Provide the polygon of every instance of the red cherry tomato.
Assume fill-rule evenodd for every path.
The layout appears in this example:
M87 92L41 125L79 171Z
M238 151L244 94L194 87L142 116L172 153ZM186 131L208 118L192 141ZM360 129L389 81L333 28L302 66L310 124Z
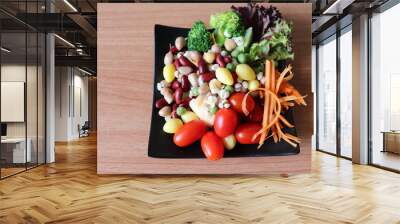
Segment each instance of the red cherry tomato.
M240 144L258 144L260 137L259 135L253 142L252 140L253 136L262 128L261 124L252 122L249 123L245 123L239 126L236 131L235 136L237 140Z
M230 109L221 109L216 113L214 121L214 130L217 135L222 138L224 138L232 134L235 130L237 126L238 121L238 117L236 112L234 110Z
M233 109L239 113L243 113L242 108L242 102L245 96L245 93L239 92L238 93L234 93L231 97L230 95L229 101L232 106ZM250 112L254 110L255 104L254 100L250 94L247 98L246 102L246 106L249 113Z
M177 130L177 131L174 135L174 136L173 140L176 145L180 147L184 147L188 146L192 144L198 140L203 136L207 129L206 125L203 121L199 120L194 120L185 124Z
M255 104L254 110L249 114L248 119L249 121L254 122L261 122L263 119L263 114L264 110L263 109L259 104Z
M209 131L202 137L201 142L201 147L204 154L207 158L209 160L218 160L222 158L224 154L224 147L222 139L216 135L214 131Z

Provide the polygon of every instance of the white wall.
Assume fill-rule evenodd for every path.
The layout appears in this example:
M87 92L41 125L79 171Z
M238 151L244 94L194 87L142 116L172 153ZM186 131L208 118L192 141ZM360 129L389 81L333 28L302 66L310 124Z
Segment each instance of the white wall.
M36 67L32 66L25 67L25 65L13 64L7 64L1 66L1 82L10 82L14 81L21 82L26 82L25 77L26 79L26 68L27 70L28 78L31 85L37 85L35 80L33 84L32 78L28 77L32 74L36 74ZM25 122L7 122L7 137L25 137ZM27 97L28 95L27 103L34 101L32 97L36 98L36 88L27 88ZM37 120L36 113L28 113L28 122L35 122L35 125ZM35 108L32 109L36 110L36 100L34 105L28 105ZM28 129L33 126L32 124L28 124ZM31 132L28 130L28 138ZM2 108L0 109L4 110L7 108ZM32 107L31 109L27 112L31 112ZM36 126L34 128L36 131ZM33 115L33 117L30 116Z
M75 106L72 109L72 115L71 126L73 127L71 131L73 137L75 138L79 137L78 127L77 129L78 124L83 125L87 120L88 122L88 77L86 76L81 76L81 72L79 75L74 74L74 90L73 94L75 94L73 98L75 102L71 103Z
M75 68L67 67L56 67L55 96L55 141L67 141L79 138L78 125L83 125L88 119L88 77Z
M22 113L24 113L26 109L27 120L20 122L6 122L7 126L7 138L25 138L25 134L29 140L32 153L32 161L36 163L36 158L39 158L39 163L44 163L45 137L45 132L44 128L45 124L44 115L44 85L43 81L44 75L41 67L32 66L28 65L26 68L25 64L12 63L8 64L3 64L1 67L1 82L24 82L26 85L26 106L22 107ZM3 110L10 110L10 108L0 108ZM38 152L40 156L36 156ZM8 96L2 96L3 98Z
M56 67L55 70L55 141L67 141L69 137L68 138L69 128L68 120L69 114L69 94L68 96L70 80L69 68L65 67Z

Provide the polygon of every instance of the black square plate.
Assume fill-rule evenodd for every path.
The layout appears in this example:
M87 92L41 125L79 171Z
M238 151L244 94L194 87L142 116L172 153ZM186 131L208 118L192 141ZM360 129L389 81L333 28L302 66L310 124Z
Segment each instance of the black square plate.
M152 110L152 114L148 150L148 156L159 158L205 158L202 152L199 141L189 147L183 148L177 147L173 142L173 135L169 134L163 132L164 119L158 115L158 110L155 106L155 101L162 97L155 85L163 79L162 71L164 64L164 55L168 52L170 44L175 42L176 37L181 36L187 36L189 29L183 28L170 27L161 25L155 25L155 56L154 54L155 60ZM238 144L233 150L225 151L224 157L246 157L269 156L285 156L297 154L300 152L299 146L294 147L283 141L275 144L270 137L259 150L256 145L242 145ZM283 115L289 122L293 123L292 110ZM292 129L285 129L284 131L293 135L297 136L296 131L293 127Z

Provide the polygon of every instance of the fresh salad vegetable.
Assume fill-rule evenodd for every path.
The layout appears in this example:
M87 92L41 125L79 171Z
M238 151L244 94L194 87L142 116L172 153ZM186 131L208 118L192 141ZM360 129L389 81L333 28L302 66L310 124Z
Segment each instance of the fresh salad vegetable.
M251 3L246 6L240 7L231 6L232 10L239 14L242 19L243 23L245 27L253 27L253 42L258 42L264 39L267 39L269 34L266 34L275 27L275 22L281 20L282 18L281 14L277 8L272 6L265 8L264 6L253 3Z
M281 14L277 8L272 6L267 8L256 4L252 3L247 6L239 7L232 6L232 9L242 17L243 23L246 27L251 27L253 32L252 39L253 42L249 49L242 48L240 52L244 55L248 55L248 61L251 62L254 67L262 68L266 59L272 60L276 63L280 62L286 64L286 60L293 60L294 56L291 44L292 24L283 19Z
M198 21L194 23L192 28L191 29L188 34L188 49L191 50L204 52L208 50L211 47L212 43L211 38L211 34L207 29L205 25L202 21Z
M291 37L293 28L291 23L285 20L277 8L271 6L267 8L256 4L251 4L243 7L236 7L232 6L231 10L211 15L210 20L211 30L201 21L195 22L189 32L187 37L178 36L164 57L163 80L157 83L157 89L163 97L156 99L155 106L158 110L158 114L166 119L162 130L168 134L173 134L173 142L178 146L183 148L200 141L202 150L206 158L210 160L218 160L222 158L225 150L234 150L242 144L258 144L259 149L269 137L276 143L283 140L294 147L300 142L299 138L284 131L285 127L290 128L295 127L282 114L296 105L306 105L304 98L290 82L294 75L289 62L294 59Z
M204 135L201 140L201 144L202 150L207 159L212 160L218 160L222 158L224 154L224 147L223 140L212 131L210 131L205 134Z
M243 26L241 18L236 12L232 11L225 11L227 12L218 13L211 15L210 20L210 26L215 29L214 34L214 35L216 42L219 46L223 46L225 44L225 40L228 38L235 37L239 37L243 35L244 31L244 26Z

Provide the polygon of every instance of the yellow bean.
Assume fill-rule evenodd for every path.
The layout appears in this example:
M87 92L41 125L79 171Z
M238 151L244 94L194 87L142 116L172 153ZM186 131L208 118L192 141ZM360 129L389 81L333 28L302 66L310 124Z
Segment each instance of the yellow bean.
M175 119L171 119L166 122L163 127L163 131L167 133L172 134L176 132L183 124L181 120L177 118L173 118Z
M227 150L231 150L235 147L236 143L236 139L233 133L232 135L230 135L224 138L223 141L224 146Z
M205 54L204 52L203 58L206 62L210 64L214 62L215 58L215 53L211 52L206 52Z
M241 78L242 80L246 80L248 81L256 79L256 75L254 71L249 65L245 64L240 64L236 66L236 73L240 79Z
M186 123L187 123L193 120L198 120L199 118L195 113L191 111L188 111L184 113L181 117L181 118L185 124Z
M170 84L175 78L175 74L174 74L176 70L174 64L168 64L164 66L163 70L163 74L165 81L169 82Z
M216 76L218 80L222 83L226 85L233 85L234 80L233 79L231 72L228 69L224 68L218 68L216 71Z
M248 87L249 91L252 91L257 89L258 87L259 89L260 84L258 80L252 80L247 83L249 83Z

